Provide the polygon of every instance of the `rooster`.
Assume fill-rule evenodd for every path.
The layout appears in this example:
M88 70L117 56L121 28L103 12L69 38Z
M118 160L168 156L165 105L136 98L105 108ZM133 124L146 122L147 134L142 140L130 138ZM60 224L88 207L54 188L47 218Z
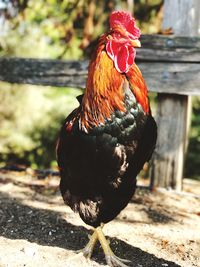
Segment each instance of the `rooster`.
M106 261L109 266L126 266L123 260L114 255L102 231L103 225L112 220L125 208L135 192L136 186L136 177L146 161L150 159L156 144L157 132L157 127L150 110L146 84L139 69L135 63L136 47L140 47L140 30L136 27L134 18L128 12L120 11L114 11L110 17L110 28L109 32L101 36L90 62L88 70L88 76L84 95L77 97L80 105L66 119L61 129L57 145L57 159L61 177L60 188L64 202L71 207L73 211L78 213L83 221L94 228L94 232L83 251L84 256L91 257L95 243L99 240L105 254Z

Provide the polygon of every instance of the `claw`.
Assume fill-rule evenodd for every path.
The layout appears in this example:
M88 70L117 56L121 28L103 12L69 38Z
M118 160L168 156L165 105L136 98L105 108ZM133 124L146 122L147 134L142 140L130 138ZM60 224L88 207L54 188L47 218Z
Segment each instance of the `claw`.
M120 261L126 263L131 263L131 261L129 260L118 257L115 255L115 259L116 258Z
M113 254L114 255L106 255L106 260L107 264L111 267L128 267L128 265L124 264L123 261L126 262L130 262L130 261L118 258L118 257Z
M77 255L82 255L86 258L91 258L92 252L93 251L86 246L85 248L78 250L76 252Z

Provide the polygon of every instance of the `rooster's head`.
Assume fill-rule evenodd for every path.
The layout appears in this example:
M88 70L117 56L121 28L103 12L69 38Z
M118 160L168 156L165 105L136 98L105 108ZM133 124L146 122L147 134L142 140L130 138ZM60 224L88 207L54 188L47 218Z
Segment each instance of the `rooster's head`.
M116 70L121 73L126 73L133 64L134 62L136 52L135 47L140 47L140 41L138 40L141 34L139 29L135 26L135 20L130 13L123 11L114 11L110 17L110 32L107 37L106 50L108 56L113 60Z

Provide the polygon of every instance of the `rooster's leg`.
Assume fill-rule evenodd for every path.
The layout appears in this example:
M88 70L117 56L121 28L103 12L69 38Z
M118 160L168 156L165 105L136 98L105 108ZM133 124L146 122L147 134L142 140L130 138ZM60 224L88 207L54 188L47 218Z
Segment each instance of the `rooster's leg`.
M93 250L95 245L98 240L98 236L95 228L94 231L92 235L90 236L89 237L89 241L85 247L86 248L82 248L84 249L77 251L80 252L87 258L91 258ZM102 229L104 225L103 222L100 227Z
M96 231L94 231L94 233L89 237L89 241L84 249L81 250L81 251L86 258L91 258L94 247L98 239L98 237Z
M102 247L105 254L107 264L111 267L128 267L122 262L130 262L130 261L123 259L118 258L113 252L110 247L109 244L109 243L106 239L102 231L101 227L97 227L95 230L95 231L97 234L98 239Z

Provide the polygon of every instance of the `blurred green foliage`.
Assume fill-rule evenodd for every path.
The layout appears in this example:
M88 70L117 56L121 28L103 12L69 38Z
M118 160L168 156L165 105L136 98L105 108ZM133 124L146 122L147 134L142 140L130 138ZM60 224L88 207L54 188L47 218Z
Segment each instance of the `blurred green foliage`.
M4 36L0 35L0 55L11 55L23 57L62 58L70 59L68 58L79 59L84 55L84 50L91 41L95 39L106 30L108 29L108 18L111 11L116 8L128 9L127 1L111 0L104 1L90 0L42 0L38 1L30 0L15 0L16 15L11 17L6 13L6 19L5 24L0 26L4 28ZM135 0L135 15L137 22L143 33L155 33L159 31L162 17L162 0Z
M6 83L0 83L0 97L3 104L0 107L0 159L2 163L6 162L10 164L21 164L37 168L47 168L55 166L55 151L56 141L59 130L60 127L68 113L76 107L78 103L75 97L83 92L77 89L63 88L46 87L27 85L10 85Z
M42 0L38 1L30 0L9 1L13 3L12 10L6 9L0 18L4 15L4 22L0 21L0 56L10 56L44 58L71 59L80 59L90 55L93 48L93 41L101 34L108 29L108 19L110 12L114 9L128 9L132 8L126 0L107 0L103 1L91 0ZM0 97L1 101L0 110L0 155L1 165L8 163L23 164L37 168L47 168L56 166L55 159L55 145L60 126L64 119L73 108L78 105L75 97L82 92L76 89L34 86L26 85L12 85L0 82ZM163 0L134 0L134 12L137 22L143 33L156 33L161 30L162 12L163 4ZM188 177L199 177L200 147L200 119L198 115L200 112L200 102L199 98L195 98L192 122L191 135L185 168L185 175Z

